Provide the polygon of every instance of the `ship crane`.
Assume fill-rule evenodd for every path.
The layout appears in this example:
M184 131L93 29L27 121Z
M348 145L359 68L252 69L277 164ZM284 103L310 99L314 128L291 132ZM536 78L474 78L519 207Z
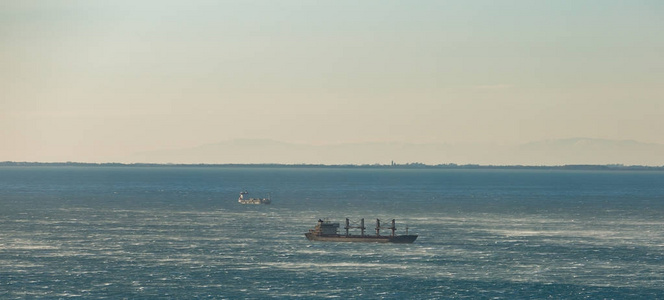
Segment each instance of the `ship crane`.
M381 227L380 224L380 219L376 219L376 229L375 227L376 232L376 236L380 236L380 229L390 229L391 231L391 236L395 236L396 227L395 224L395 219L392 219L390 227Z
M360 225L358 226L351 226L350 221L347 217L346 220L346 225L344 228L346 231L346 235L348 238L349 234L349 229L361 229L361 236L364 236L366 227L364 225L364 219L363 217L360 221Z

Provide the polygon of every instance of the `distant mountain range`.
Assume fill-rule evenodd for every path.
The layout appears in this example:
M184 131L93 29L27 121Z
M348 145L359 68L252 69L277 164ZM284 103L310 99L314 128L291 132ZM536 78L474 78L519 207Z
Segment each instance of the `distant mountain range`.
M360 164L421 163L434 165L451 163L460 164L505 165L566 165L585 164L600 165L613 164L659 166L664 165L664 145L624 140L615 140L580 138L539 141L518 145L472 144L421 144L390 142L377 142L318 145L291 143L260 139L241 139L183 149L166 150L137 153L122 160L127 162L193 164L199 163L216 164L258 164L265 163L288 164Z

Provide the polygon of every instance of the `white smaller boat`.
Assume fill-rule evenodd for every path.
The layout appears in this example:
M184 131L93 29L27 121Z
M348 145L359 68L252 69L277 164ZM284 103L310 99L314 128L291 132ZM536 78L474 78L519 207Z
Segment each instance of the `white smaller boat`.
M250 198L246 195L249 193L245 190L244 190L240 192L240 195L238 201L241 204L269 204L271 203L271 199L269 195L269 193L267 198Z

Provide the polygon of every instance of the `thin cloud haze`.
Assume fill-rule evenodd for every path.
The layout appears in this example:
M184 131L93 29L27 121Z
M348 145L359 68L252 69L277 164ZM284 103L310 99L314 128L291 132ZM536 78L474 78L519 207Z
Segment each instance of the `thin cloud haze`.
M664 46L664 4L656 1L555 2L511 1L419 1L415 3L375 1L112 1L9 1L0 3L0 139L6 142L0 148L0 161L61 161L106 162L129 158L133 154L192 148L239 139L264 139L308 145L381 142L386 143L454 145L482 144L516 146L544 140L561 140L579 137L616 141L632 140L647 144L664 144L664 100L661 51ZM484 151L482 161L520 162L519 157ZM658 153L625 152L618 163L632 161L634 156L650 157L656 165ZM354 161L354 152L337 155L339 164Z

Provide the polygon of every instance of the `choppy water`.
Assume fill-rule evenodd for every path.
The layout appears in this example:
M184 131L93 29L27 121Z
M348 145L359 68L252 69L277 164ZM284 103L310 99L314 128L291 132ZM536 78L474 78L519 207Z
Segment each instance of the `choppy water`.
M649 299L664 298L664 172L588 172L578 171L333 169L133 167L1 167L0 178L0 298L230 298L408 298L427 299L444 298L501 299L530 298ZM307 241L303 234L320 218L340 220L366 218L369 229L374 218L397 219L397 228L421 235L414 244L319 243ZM255 196L272 195L272 206L247 206L236 203L238 192L245 187Z

